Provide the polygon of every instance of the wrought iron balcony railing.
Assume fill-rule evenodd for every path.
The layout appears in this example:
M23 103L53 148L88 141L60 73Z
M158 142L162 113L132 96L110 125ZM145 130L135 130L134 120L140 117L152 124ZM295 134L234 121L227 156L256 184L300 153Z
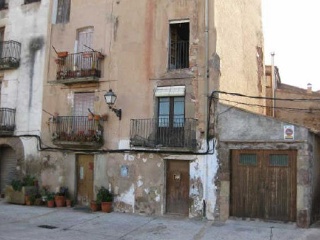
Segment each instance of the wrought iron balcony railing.
M81 81L80 78L100 78L101 74L101 60L105 57L101 53L92 51L93 52L85 52L69 54L65 57L61 57L56 59L57 69L57 80L65 82L66 78L70 82L74 82Z
M171 120L163 118L157 119L131 119L130 132L130 142L132 146L151 147L151 148L168 147L173 147L193 149L197 147L196 136L196 128L197 120L188 118L178 118Z
M169 68L170 70L177 69L189 68L189 41L179 41L177 42L172 42L170 46L169 55Z
M0 70L11 69L18 68L20 64L20 58L21 48L21 44L18 42L14 41L10 40L12 41L0 41Z
M84 144L91 145L95 146L103 144L103 129L99 122L99 121L89 119L88 116L58 116L53 119L53 124L52 135L53 143L57 144L66 145L71 142L75 145L80 144Z
M15 127L15 109L5 108L0 108L0 135L13 135Z

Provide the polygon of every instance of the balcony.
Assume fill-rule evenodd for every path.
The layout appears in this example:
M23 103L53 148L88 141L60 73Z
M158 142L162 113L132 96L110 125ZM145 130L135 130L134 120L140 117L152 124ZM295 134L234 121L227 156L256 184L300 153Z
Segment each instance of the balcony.
M57 65L57 73L56 78L59 83L69 84L85 82L97 82L101 76L101 62L105 56L98 52L93 51L91 52L87 52L68 54L64 57L58 57L55 61Z
M197 120L195 119L178 118L171 122L167 119L131 119L130 132L130 142L131 146L138 147L163 148L161 147L172 148L177 148L194 149L197 147L196 136L196 128Z
M18 42L14 41L10 40L12 41L0 41L0 70L15 69L19 67L20 63L21 44Z
M103 145L103 129L99 121L89 119L88 116L58 116L53 119L52 139L54 144L63 146L68 147L94 148L98 148Z
M0 136L12 136L14 132L15 126L15 109L5 108L0 108Z

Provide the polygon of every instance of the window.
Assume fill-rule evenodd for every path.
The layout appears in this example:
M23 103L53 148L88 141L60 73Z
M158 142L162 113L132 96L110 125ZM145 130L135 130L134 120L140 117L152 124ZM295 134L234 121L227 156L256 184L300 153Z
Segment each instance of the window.
M58 0L57 4L57 8L56 23L67 23L69 22L70 12L71 0Z
M185 127L184 129L185 123L184 112L185 102L184 104L185 98L183 97L159 97L158 100L158 116L157 143L163 146L170 147L181 147L185 145Z
M41 2L41 0L25 0L25 4L27 4L37 2Z
M78 30L77 33L77 52L84 52L91 51L91 50L93 47L93 38L94 28L92 27L86 27L88 28L83 28Z
M189 66L189 22L184 21L182 22L172 22L170 25L170 37L169 42L170 40L169 51L168 68L171 69L179 69L188 68Z
M8 0L0 0L0 10L7 9L8 7Z
M158 121L159 127L183 127L184 121L184 97L163 97L159 98L159 114Z
M74 116L88 116L89 112L88 110L89 108L92 112L93 111L94 105L94 99L95 97L93 92L85 93L75 93L74 96L74 112L73 110Z

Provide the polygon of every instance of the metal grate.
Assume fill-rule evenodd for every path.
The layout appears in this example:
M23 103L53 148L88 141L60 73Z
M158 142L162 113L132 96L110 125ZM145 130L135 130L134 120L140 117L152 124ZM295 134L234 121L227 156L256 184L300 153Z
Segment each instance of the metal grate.
M240 158L239 163L242 165L256 166L257 164L257 155L255 154L240 154Z
M37 227L48 229L56 229L57 227L49 225L40 225Z
M269 157L269 165L272 166L288 166L288 155L284 154L278 155L280 154L271 154Z

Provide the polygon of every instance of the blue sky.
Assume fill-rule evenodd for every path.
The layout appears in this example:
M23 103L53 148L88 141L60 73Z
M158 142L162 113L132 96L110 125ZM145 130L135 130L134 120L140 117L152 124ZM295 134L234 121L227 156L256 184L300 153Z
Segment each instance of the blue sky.
M279 67L281 80L284 83L304 88L306 88L308 83L312 84L314 90L320 90L320 12L320 0L262 0L262 10L264 34L265 56L265 63L270 65L271 61L270 53L275 51L275 65Z

